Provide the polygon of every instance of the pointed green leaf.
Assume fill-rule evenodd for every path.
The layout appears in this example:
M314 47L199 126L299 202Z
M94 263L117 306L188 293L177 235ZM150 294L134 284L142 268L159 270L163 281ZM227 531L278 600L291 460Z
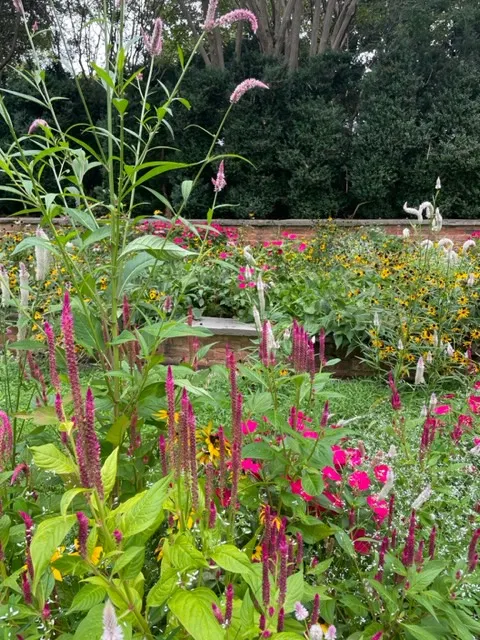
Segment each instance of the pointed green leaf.
M33 537L31 545L31 554L34 570L34 575L33 590L35 591L37 586L50 562L53 555L77 520L76 515L71 515L67 516L61 516L43 520L38 526Z

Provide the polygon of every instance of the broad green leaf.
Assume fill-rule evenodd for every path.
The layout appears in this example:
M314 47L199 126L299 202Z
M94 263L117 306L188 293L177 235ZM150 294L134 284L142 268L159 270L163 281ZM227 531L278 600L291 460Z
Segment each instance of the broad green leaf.
M278 454L276 450L270 445L265 442L254 442L244 446L242 449L242 458L251 458L261 460L270 460L275 458Z
M149 325L143 328L142 331L146 333L151 334L163 340L180 337L196 336L199 337L211 337L213 334L209 330L202 327L191 326L185 323L179 322L166 322L162 323L157 323Z
M101 470L101 475L104 491L105 499L108 498L115 484L116 480L117 473L118 453L118 446L107 458L104 463Z
M31 545L31 554L34 570L34 576L33 589L35 591L44 571L48 566L53 555L77 520L76 515L71 515L67 516L60 516L44 520L40 523L33 537Z
M229 572L241 574L250 573L252 570L252 563L246 554L233 545L228 544L218 546L212 551L211 556L212 560L222 568Z
M60 512L62 516L65 516L70 505L73 499L78 495L85 492L89 489L81 488L77 488L70 489L63 494L60 503Z
M445 568L445 564L439 560L428 562L428 564L419 572L415 571L409 576L410 586L408 590L409 594L419 593L425 590Z
M33 457L34 464L40 468L54 472L60 475L65 474L76 474L77 468L74 462L64 454L54 445L50 443L51 444L30 447Z
M113 569L113 573L117 573L121 572L121 578L127 580L134 579L141 572L145 559L145 547L133 546L125 550L115 563Z
M149 181L152 178L163 173L179 169L187 168L189 165L186 163L162 161L157 163L157 166L148 171L135 181L135 183L126 191L125 195L128 195L132 189L137 187L145 182Z
M287 578L287 587L286 600L284 606L285 613L287 614L293 611L295 607L296 602L302 601L304 589L304 579L303 572L301 571L292 575Z
M47 347L47 345L37 340L31 339L27 339L19 341L7 345L7 348L11 350L22 351L34 351L45 350Z
M13 256L17 255L22 252L33 247L40 247L47 250L52 254L59 255L57 247L48 240L34 236L30 236L25 238L20 242L18 244L10 255Z
M101 640L104 631L103 618L103 613L105 605L103 603L95 606L91 609L87 615L79 624L73 637L74 640ZM118 620L123 632L123 640L131 640L132 636L132 632L131 625L122 620Z
M140 533L151 527L163 512L163 505L167 497L170 480L170 476L166 476L157 482L149 489L145 492L137 502L123 514L123 523L122 530L125 538L127 538Z
M66 208L65 212L72 220L74 224L79 224L93 232L99 228L98 222L89 210L84 210L73 208Z
M106 85L112 89L115 89L115 85L114 81L109 72L98 65L92 62L91 61L91 66L99 77Z
M190 591L179 590L169 599L168 604L170 610L194 640L224 640L224 631L214 616L212 609L211 604L216 601L215 594L208 589L200 588ZM206 593L212 595L206 597Z
M180 535L175 540L174 544L169 547L168 556L170 563L173 567L182 572L191 569L197 569L203 567L207 567L208 563L202 553L196 547L187 535Z
M115 98L111 101L121 116L122 115L124 114L128 106L129 102L127 99L123 98Z
M40 426L46 426L58 424L59 421L54 406L41 406L34 410L31 418L35 425Z
M11 525L11 520L9 516L5 514L0 519L0 542L4 549L6 547L9 537L9 532Z
M145 235L137 238L131 241L125 248L120 255L121 259L130 254L144 251L150 253L159 260L179 259L187 256L196 255L195 252L182 248L174 243L160 237L151 235Z
M86 584L76 593L73 599L69 610L66 614L70 614L77 611L87 611L103 601L105 597L106 591L103 586L90 584Z
M434 635L428 631L421 627L417 625L405 624L400 625L409 631L409 633L417 640L438 640L437 636Z
M181 189L182 197L184 201L188 200L189 197L193 187L193 180L184 180L181 185Z
M147 607L154 607L163 605L167 599L171 596L178 587L179 583L179 578L177 569L168 569L162 576L160 579L150 590L147 597Z

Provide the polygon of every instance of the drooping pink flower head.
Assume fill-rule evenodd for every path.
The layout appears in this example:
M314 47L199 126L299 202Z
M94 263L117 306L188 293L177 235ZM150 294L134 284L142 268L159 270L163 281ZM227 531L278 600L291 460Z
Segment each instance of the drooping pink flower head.
M218 4L218 0L210 0L208 5L204 23L203 27L206 31L210 31L214 28L215 20L215 16Z
M30 126L28 130L28 134L31 134L37 130L39 126L45 127L49 126L46 120L39 118L33 121L30 125Z
M162 36L163 28L163 23L161 18L155 18L154 24L151 37L144 33L143 34L143 38L145 47L149 54L153 57L160 55L162 51L163 47L163 40Z
M228 27L236 22L241 21L248 21L254 34L257 32L258 26L258 22L256 16L251 11L244 9L238 9L229 12L216 20L214 22L211 28L220 27Z
M359 491L364 491L369 489L371 482L368 473L364 471L354 471L348 479L348 482L351 487Z
M233 92L230 97L230 103L234 104L238 103L242 96L251 89L256 88L269 89L268 85L254 78L250 78L245 80L238 85Z
M212 178L212 183L214 186L214 191L217 193L221 191L226 187L227 183L225 178L224 165L224 160L222 160L219 166L216 178Z

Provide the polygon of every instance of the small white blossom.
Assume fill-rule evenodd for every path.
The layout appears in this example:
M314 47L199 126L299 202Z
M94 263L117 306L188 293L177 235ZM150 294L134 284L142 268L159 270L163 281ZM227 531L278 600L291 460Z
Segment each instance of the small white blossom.
M397 346L399 351L402 351L404 349L404 345L401 339L398 340L398 344Z
M404 228L402 232L402 235L404 239L408 239L410 236L410 230L408 228Z
M439 342L438 334L436 330L434 330L433 335L433 345L438 348Z
M325 640L336 640L336 628L334 625L330 625L328 628L326 633L325 634Z
M315 624L310 627L309 634L309 640L323 640L324 636L323 631L320 625L319 624Z
M473 239L469 239L463 243L462 248L462 252L465 253L471 248L476 246L476 244L474 240Z
M387 453L387 457L392 459L396 457L397 455L397 449L395 445L391 445L388 452Z
M295 604L295 617L299 622L303 621L307 619L309 615L308 610L303 606L301 602L297 601Z
M417 510L423 506L431 496L432 492L431 487L430 485L427 485L424 490L423 490L412 504L412 508L413 510Z
M380 328L381 324L379 313L376 311L375 310L373 321L373 325L378 329Z
M429 405L430 410L433 411L437 405L438 401L437 397L435 393L432 393L430 398Z
M441 188L441 181L440 177L437 177L436 184L435 183L435 188L436 190L440 190Z
M453 357L453 356L455 352L451 344L452 343L447 343L445 351L446 353L449 357Z
M104 607L103 616L103 634L100 640L123 640L124 636L123 631L121 627L118 623L116 615L115 610L109 599Z
M428 409L426 404L424 403L421 410L420 415L421 418L426 418L428 414Z
M426 239L421 242L420 245L424 250L429 250L433 248L434 246L434 244L432 240Z
M475 275L472 273L470 273L467 280L466 284L470 287L474 285L475 281Z
M424 374L425 368L423 357L419 357L416 368L415 379L414 384L416 385L425 384Z
M452 240L449 238L445 237L438 241L438 247L443 247L448 246L449 248L453 248L454 244L453 240Z

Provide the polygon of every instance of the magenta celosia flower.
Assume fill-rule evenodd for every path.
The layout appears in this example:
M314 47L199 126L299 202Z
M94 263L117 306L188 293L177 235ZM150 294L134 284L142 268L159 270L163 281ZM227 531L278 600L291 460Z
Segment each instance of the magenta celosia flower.
M314 496L312 496L305 492L303 488L301 479L300 478L296 480L291 482L290 483L290 488L292 493L299 496L306 501L312 501Z
M415 541L416 519L415 510L412 510L412 513L410 519L409 529L404 549L402 553L401 560L405 567L409 567L413 564L415 551Z
M126 329L130 326L130 318L131 312L129 303L128 299L126 295L124 295L123 298L122 308L122 312L123 328Z
M468 401L469 407L472 412L472 413L477 414L475 415L480 414L480 396L476 396L472 394L472 395L469 396Z
M159 437L159 448L160 458L162 473L165 476L168 472L167 458L166 451L166 442L165 438L162 433Z
M171 469L175 468L175 454L174 445L176 438L175 413L175 388L172 368L169 365L167 372L166 382L165 387L167 399L168 423L168 434L170 458L170 467Z
M468 569L470 573L474 571L478 563L478 555L476 551L478 541L480 537L480 528L477 528L473 533L469 546L467 559L468 561Z
M87 546L88 530L88 526L89 522L87 516L82 512L77 512L76 516L77 518L79 530L78 533L78 541L80 554L85 560L87 557Z
M248 471L252 473L257 475L260 473L262 466L260 463L256 463L251 459L246 459L242 460L241 465L243 471Z
M39 126L46 127L50 126L46 123L48 122L43 119L35 119L31 124L28 130L28 134L32 134Z
M328 466L327 466L322 469L322 476L324 480L331 480L335 482L340 482L342 481L342 477L338 471L332 467Z
M332 445L331 449L333 454L333 464L337 467L345 466L347 463L347 455L345 451L341 449L338 445Z
M381 465L376 465L373 470L376 479L383 484L387 482L389 471L390 473L391 469L388 465L384 464L379 464Z
M310 624L313 625L317 624L319 618L320 608L320 597L318 593L314 595L314 597L311 616L310 617Z
M445 405L440 405L434 408L433 412L438 415L444 415L449 413L452 409L450 405L444 404Z
M43 620L47 620L50 617L51 613L50 607L48 603L45 603L45 604L42 610L42 616Z
M225 621L227 625L231 623L232 619L233 609L233 600L234 592L232 583L228 583L230 584L227 586L225 594L226 598L225 617Z
M13 430L9 419L6 413L0 410L0 471L2 471L11 459L13 454Z
M215 504L213 500L210 501L209 514L209 521L208 523L209 529L213 529L215 526L217 514L216 508Z
M371 637L371 640L381 640L383 636L383 632L381 631L380 631L376 633Z
M32 604L32 594L30 582L26 571L22 573L22 590L25 603L25 604L30 605Z
M62 398L60 394L61 393L56 393L55 398L55 409L57 417L60 422L64 422L65 420L65 414L64 414ZM66 432L62 432L60 433L65 433L66 435Z
M329 415L329 404L328 400L327 400L324 405L320 425L322 427L326 427L328 423Z
M25 535L26 539L27 547L30 546L30 542L31 542L34 523L30 515L23 511L19 511L19 515L23 521L25 525Z
M433 527L430 534L429 541L429 556L430 560L433 560L435 556L436 538L436 528L434 525Z
M216 603L212 603L211 605L213 613L218 622L223 625L225 621L224 617L220 609Z
M342 509L345 505L344 501L337 495L330 492L331 491L323 490L322 494L331 504L335 509Z
M367 472L363 471L355 471L349 476L348 481L349 485L353 488L360 491L364 491L369 489L371 483L370 478Z
M89 387L86 394L84 436L83 437L84 443L85 459L88 467L88 471L89 487L95 487L100 497L103 498L104 493L101 475L100 452L100 446L95 429L95 405L92 391Z
M51 383L56 392L60 392L61 386L57 368L57 364L55 346L55 338L52 327L49 322L44 322L44 329L47 339L48 348L49 356L49 366Z
M226 187L227 183L225 178L224 165L224 160L222 160L219 166L216 178L212 178L212 183L214 187L214 191L217 193L221 191Z
M145 47L149 54L153 57L160 55L162 51L163 47L163 37L162 39L163 23L160 17L155 19L151 37L144 33L143 34L143 38Z
M78 425L82 422L84 418L83 402L82 397L76 352L75 351L74 324L69 294L67 290L64 296L64 300L62 312L61 321L67 366L68 375L72 393L74 408L74 414Z
M388 516L389 509L386 501L378 498L378 496L371 495L366 498L367 503L375 515L376 520L380 523Z
M119 529L115 529L113 532L113 535L117 544L120 544L123 539L123 535L121 531Z
M22 462L16 466L13 472L10 483L13 486L22 472L23 473L27 479L29 475L29 467L26 463Z
M258 88L269 89L268 85L254 78L250 78L245 80L238 85L233 92L230 97L230 102L233 104L237 103L246 92L254 88Z
M258 26L258 22L256 16L251 11L244 9L238 9L229 12L216 20L215 21L212 28L219 27L226 27L230 26L236 22L241 21L248 21L254 34L257 32Z

